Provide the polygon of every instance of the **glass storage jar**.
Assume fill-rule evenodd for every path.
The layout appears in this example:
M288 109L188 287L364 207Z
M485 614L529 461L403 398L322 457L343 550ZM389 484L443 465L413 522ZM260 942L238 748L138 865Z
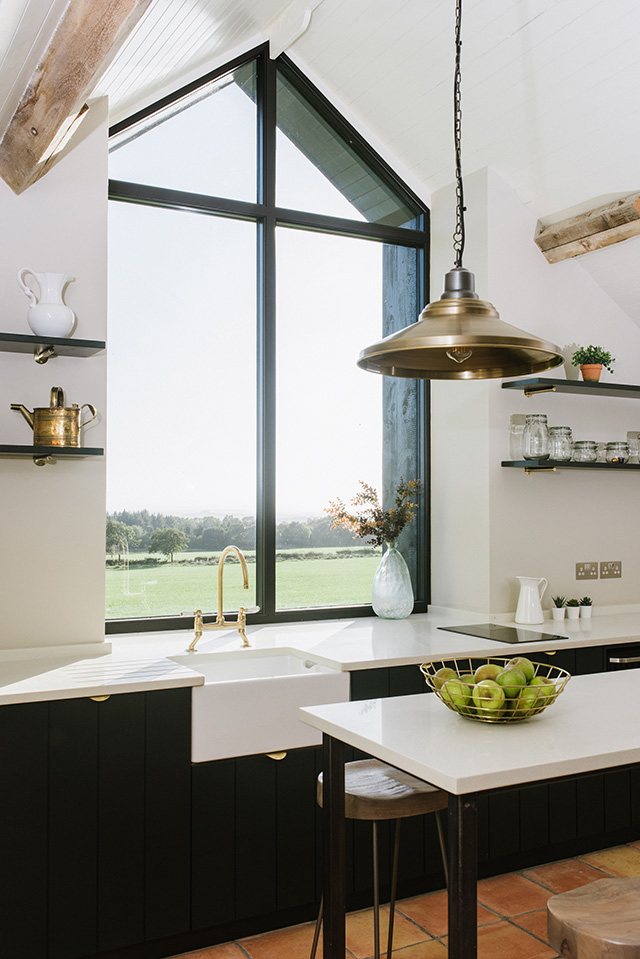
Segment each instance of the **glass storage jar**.
M573 449L572 435L572 431L570 427L562 426L549 427L549 451L551 459L557 461L570 461Z
M518 461L523 459L524 443L524 424L513 423L510 425L509 446L509 453L511 461Z
M583 441L575 441L573 448L573 460L576 462L595 462L597 459L597 445L595 441L589 440Z
M544 460L549 458L549 433L547 425L547 416L543 414L532 414L526 416L523 442L523 451L524 459L539 460Z
M606 462L622 464L629 462L629 445L625 442L616 442L608 442L606 448Z

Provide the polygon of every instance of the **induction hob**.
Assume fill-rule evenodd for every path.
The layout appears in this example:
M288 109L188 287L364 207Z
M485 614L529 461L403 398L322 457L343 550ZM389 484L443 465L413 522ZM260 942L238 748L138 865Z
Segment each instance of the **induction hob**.
M510 644L540 642L548 640L560 640L567 639L566 635L544 633L522 627L515 627L492 623L474 624L453 627L440 626L439 629Z

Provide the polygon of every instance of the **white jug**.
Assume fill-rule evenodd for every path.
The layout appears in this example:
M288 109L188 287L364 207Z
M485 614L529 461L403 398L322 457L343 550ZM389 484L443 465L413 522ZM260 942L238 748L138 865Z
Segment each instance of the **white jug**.
M24 268L18 272L18 282L31 304L27 314L28 323L35 335L46 337L65 337L72 331L75 321L75 314L63 301L63 291L67 283L73 281L74 277L64 274L40 273ZM25 276L29 274L34 277L40 289L40 300L33 291L25 282Z
M520 583L520 590L514 622L522 624L543 624L544 618L541 603L542 597L548 585L547 578L525 577L517 576Z

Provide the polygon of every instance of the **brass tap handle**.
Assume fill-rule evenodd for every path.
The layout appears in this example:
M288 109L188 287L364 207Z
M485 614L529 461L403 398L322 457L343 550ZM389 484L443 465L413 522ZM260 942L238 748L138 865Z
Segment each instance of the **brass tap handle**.
M199 640L202 636L203 630L204 629L203 622L202 611L199 609L194 612L194 629L195 633L191 643L187 648L187 652L193 652Z

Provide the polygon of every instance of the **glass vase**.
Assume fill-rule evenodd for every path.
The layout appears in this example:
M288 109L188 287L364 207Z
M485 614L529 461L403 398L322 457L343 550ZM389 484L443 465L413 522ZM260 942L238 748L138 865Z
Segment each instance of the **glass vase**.
M394 543L387 543L385 552L377 569L372 582L372 604L374 613L381 618L388 619L402 619L408 616L413 611L414 599L412 586L409 571L405 561L397 549Z

